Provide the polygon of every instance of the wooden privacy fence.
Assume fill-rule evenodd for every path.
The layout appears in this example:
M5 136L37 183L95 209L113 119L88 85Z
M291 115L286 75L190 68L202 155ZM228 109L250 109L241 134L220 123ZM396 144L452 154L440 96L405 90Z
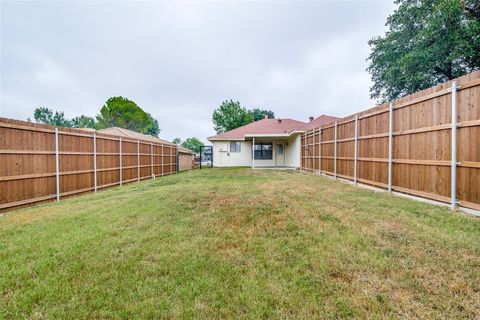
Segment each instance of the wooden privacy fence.
M81 193L149 178L177 173L177 145L171 144L159 143L109 135L78 129L62 128L0 118L0 211L34 203L56 199Z
M302 137L302 170L325 174L361 183L448 203L454 208L458 205L469 208L480 210L480 71L479 71L386 104L380 105L376 107L308 131Z

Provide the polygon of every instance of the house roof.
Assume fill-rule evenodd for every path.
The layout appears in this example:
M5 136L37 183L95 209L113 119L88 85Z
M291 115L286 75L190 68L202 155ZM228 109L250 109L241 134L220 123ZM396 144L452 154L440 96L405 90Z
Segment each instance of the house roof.
M191 154L195 155L195 152L191 150L178 145L177 144L179 154L180 153L184 153Z
M332 116L325 115L321 115L308 123L307 124L304 129L306 131L310 130L314 128L319 128L317 127L322 126L340 119L340 118Z
M118 136L126 137L128 138L142 140L150 141L158 143L167 144L172 145L173 143L167 141L153 136L140 133L130 130L118 127L112 127L110 128L100 129L96 132L103 133Z
M245 140L245 136L262 135L289 135L295 131L299 131L303 132L311 128L328 123L339 118L323 115L308 123L303 122L291 119L263 119L243 126L208 138L209 141L234 140Z
M307 123L291 119L263 119L258 121L257 121L232 130L213 136L208 138L209 141L218 140L245 140L245 135L258 134L262 135L269 134L289 134L293 131L302 130Z

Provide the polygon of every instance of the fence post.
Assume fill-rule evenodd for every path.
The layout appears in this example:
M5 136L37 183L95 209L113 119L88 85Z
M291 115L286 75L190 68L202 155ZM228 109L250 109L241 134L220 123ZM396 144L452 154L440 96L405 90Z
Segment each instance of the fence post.
M308 139L308 137L307 132L305 132L305 169L308 173L309 170L308 155L309 150Z
M140 147L139 140L137 140L137 181L140 181Z
M177 146L175 146L175 169L176 167L175 173L178 173L179 171L179 151Z
M322 165L321 161L322 157L322 134L321 125L319 128L319 173L321 176L322 172Z
M358 151L358 114L355 114L355 129L354 148L354 185L357 185L357 169Z
M154 171L153 156L153 142L151 142L151 175L153 179L154 177Z
M456 145L457 143L456 139L457 131L457 114L456 110L457 94L457 89L456 82L453 80L451 89L452 99L451 103L452 105L452 116L451 114L452 119L451 148L451 206L452 210L455 210L457 205L456 192L456 178L457 156L457 149Z
M164 174L164 151L163 144L161 144L161 175L163 178Z
M120 170L119 174L120 180L120 187L122 184L122 177L123 173L122 164L122 139L120 136L119 143L119 166Z
M307 147L306 131L303 136L304 136L304 140L303 157L303 170L307 171L307 162L308 162L306 157L307 153Z
M312 134L312 158L313 156L312 163L312 170L315 175L315 170L316 168L315 163L316 159L315 154L316 150L315 145L315 129L314 127Z
M56 201L60 201L60 190L59 171L59 151L58 132L58 128L55 128L55 156L56 176Z
M337 121L335 121L334 134L334 179L338 178L337 177L337 142Z
M169 155L170 155L169 159L170 157L169 163L170 161L170 169L169 174L172 175L173 173L173 154L172 149L173 149L171 145L169 149L170 150Z
M94 167L94 192L97 192L97 164L96 159L97 161L96 141L96 134L94 131L93 138L93 153L94 159L93 163Z
M393 141L393 103L389 103L389 125L388 146L388 192L392 192L392 171Z

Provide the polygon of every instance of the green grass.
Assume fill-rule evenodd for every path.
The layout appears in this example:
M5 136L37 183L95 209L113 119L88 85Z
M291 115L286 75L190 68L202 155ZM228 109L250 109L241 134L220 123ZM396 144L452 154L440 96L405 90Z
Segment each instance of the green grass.
M480 219L440 207L351 186L321 177L291 172L266 171L235 168L199 170L129 185L62 201L7 213L0 218L0 318L52 319L57 318L196 318L200 319L315 318L432 318L447 319L480 317Z

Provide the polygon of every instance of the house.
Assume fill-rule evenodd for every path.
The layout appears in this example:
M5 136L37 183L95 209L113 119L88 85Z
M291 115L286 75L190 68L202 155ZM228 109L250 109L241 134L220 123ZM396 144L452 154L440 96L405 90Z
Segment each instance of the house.
M170 142L153 136L144 134L127 129L118 127L111 127L109 128L101 129L97 130L97 132L102 133L134 139L154 142L168 145L172 145L174 144Z
M301 135L311 128L317 127L321 125L329 123L339 118L323 115L316 118L310 117L310 122L307 123L291 119L268 119L267 116L263 119L229 131L207 138L213 145L213 166L219 167L240 166L249 166L253 168L269 167L284 168L299 168L301 164Z

